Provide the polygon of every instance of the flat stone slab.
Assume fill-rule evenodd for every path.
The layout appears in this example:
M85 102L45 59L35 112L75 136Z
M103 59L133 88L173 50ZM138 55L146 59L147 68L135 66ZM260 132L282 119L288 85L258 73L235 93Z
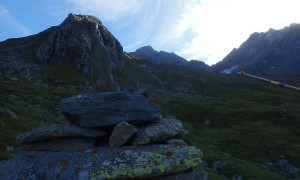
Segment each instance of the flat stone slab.
M180 121L173 117L168 117L170 118L163 118L159 120L159 121L155 123L147 124L139 128L138 127L138 131L132 140L132 144L137 145L149 144L155 142L162 142L169 139L174 139L174 138L183 136L183 135L188 133L188 131L187 130L183 128L181 121Z
M202 152L198 148L191 146L178 147L169 145L153 145L149 146L130 146L119 149L101 148L87 149L89 150L78 152L49 152L45 151L41 152L27 151L20 151L12 158L8 160L0 161L0 180L21 179L65 179L66 177L69 179L107 179L130 178L138 178L153 177L175 173L180 173L198 166L201 165Z
M95 147L96 141L91 139L54 139L49 141L43 142L37 142L35 143L22 145L21 147L23 150L38 151L80 151L88 149Z
M131 124L142 124L150 122L155 122L160 118L161 114L161 110L160 106L152 102L147 98L146 98L141 95L136 95L131 93L125 92L101 92L103 93L87 94L78 95L76 96L67 98L61 101L60 103L64 115L72 124L76 124L82 127L97 127L110 126L115 125L123 121L127 122Z
M107 136L107 133L99 130L86 129L82 128L72 125L65 124L61 125L59 124L56 124L52 125L41 127L25 133L21 134L16 137L16 139L19 144L23 144L41 141L47 141L52 139L63 138L96 138L100 137Z

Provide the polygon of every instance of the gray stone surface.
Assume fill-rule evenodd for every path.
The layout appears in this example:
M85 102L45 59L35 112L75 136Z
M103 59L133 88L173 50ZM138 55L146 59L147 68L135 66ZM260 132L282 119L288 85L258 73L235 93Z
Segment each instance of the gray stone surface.
M181 121L177 120L176 118L170 117L168 118L162 118L156 123L148 124L143 126L139 128L137 133L133 138L132 143L135 145L140 145L147 144L155 142L161 142L169 139L173 139L173 138L182 136L188 132L187 130L183 128Z
M155 177L175 173L179 173L191 169L200 165L202 156L201 150L195 147L190 146L180 147L176 147L168 145L153 145L149 146L130 146L119 149L101 148L89 149L84 151L72 152L57 152L43 151L39 152L33 151L18 151L14 157L8 160L0 161L0 180L23 179L65 179L67 176L67 179L108 179L131 178L136 178Z
M38 128L28 132L21 134L16 137L17 142L21 144L41 141L45 141L58 138L96 138L102 136L106 136L107 134L108 133L98 130L86 129L71 125L66 124L62 125L54 124L56 125L51 125Z
M94 141L96 140L88 139L83 139L75 138L73 139L54 139L49 141L32 143L33 144L25 144L21 146L21 149L25 150L36 151L80 151L95 147L96 142Z
M122 92L104 92L106 93L85 94L72 97L62 100L60 104L62 108L62 112L71 123L80 125L82 127L99 127L115 125L120 122L125 121L132 124L138 124L150 122L156 122L160 118L161 112L160 106L152 102L148 99L140 95L134 95L130 93Z
M168 141L167 139L165 143L168 144L174 145L177 146L187 146L187 144L184 140L180 139L169 139Z
M118 148L125 144L137 131L137 129L133 126L129 124L128 123L123 121L115 126L109 139L109 147L112 148Z

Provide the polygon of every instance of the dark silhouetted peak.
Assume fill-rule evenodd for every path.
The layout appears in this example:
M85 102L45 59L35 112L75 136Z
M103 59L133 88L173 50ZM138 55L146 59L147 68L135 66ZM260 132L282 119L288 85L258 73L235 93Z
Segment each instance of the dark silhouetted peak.
M166 51L161 51L159 52L155 50L150 46L145 46L138 49L134 52L131 52L130 54L138 58L146 59L147 60L153 63L160 64L170 64L185 65L187 62L188 61L174 53L164 52Z
M209 70L210 66L206 64L202 61L196 60L190 60L192 61L188 61L187 67L188 66L195 69L207 71Z
M250 37L237 49L232 50L224 59L212 67L213 70L219 72L229 72L233 73L242 70L252 73L267 74L281 74L300 73L300 24L291 24L290 26L279 30L275 30L271 28L266 32L258 33L256 32L250 35Z

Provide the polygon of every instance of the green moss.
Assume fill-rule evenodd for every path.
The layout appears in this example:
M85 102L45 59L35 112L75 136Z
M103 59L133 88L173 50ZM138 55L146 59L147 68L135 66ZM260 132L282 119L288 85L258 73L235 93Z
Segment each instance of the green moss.
M51 66L47 68L47 70L44 75L43 79L51 83L52 81L52 83L55 81L62 81L61 85L62 84L81 85L84 85L84 82L86 82L87 78L85 75L76 71L74 65L71 64L71 63L64 60L61 60L61 64L56 64ZM59 59L58 62L60 61Z

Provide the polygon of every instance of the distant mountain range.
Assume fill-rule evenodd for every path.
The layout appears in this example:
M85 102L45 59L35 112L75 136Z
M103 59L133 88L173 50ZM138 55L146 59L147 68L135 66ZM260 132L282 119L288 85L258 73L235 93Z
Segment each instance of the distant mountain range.
M254 33L237 49L233 49L223 60L211 67L211 70L218 72L227 73L234 73L243 70L249 72L249 73L262 74L283 75L288 74L300 74L300 24L291 24L291 25L280 30L269 29L269 31L261 33Z
M292 25L279 30L269 29L269 31L260 33L255 32L237 49L233 49L228 55L223 58L223 60L212 66L209 66L203 62L195 60L189 61L173 53L162 51L159 52L155 50L150 46L145 46L138 49L130 54L138 58L142 58L157 64L173 64L187 66L201 70L210 71L227 74L235 73L243 70L249 73L258 74L280 75L295 74L300 74L300 24L290 24Z
M145 59L153 63L158 64L173 64L177 65L188 66L199 70L203 70L205 71L209 70L210 67L202 61L194 60L188 61L172 52L159 51L159 52L155 50L150 46L145 46L138 49L134 52L130 52L130 54L138 58Z

